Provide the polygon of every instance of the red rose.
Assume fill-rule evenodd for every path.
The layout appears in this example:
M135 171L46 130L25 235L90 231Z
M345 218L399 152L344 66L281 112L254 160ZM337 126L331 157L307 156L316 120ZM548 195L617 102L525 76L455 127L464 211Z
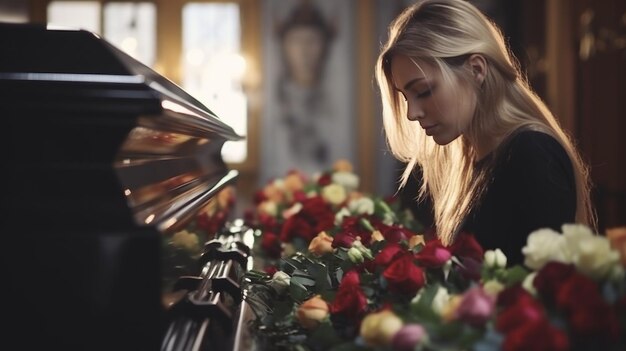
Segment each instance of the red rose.
M330 184L331 184L332 180L331 175L330 173L324 173L319 177L317 182L319 186L326 186Z
M556 303L559 308L567 312L570 312L581 306L583 301L586 306L591 304L595 305L600 304L603 300L598 287L595 282L588 277L577 272L573 272L566 280L561 282L561 286L556 287Z
M511 290L505 298L506 299L513 298L514 296L518 298L515 302L507 302L504 309L499 313L496 319L496 330L506 334L527 324L536 323L546 318L545 317L543 309L539 302L534 299L529 293L523 293L520 290L515 289L515 293ZM499 295L498 297L498 304L502 303ZM506 294L504 290L502 293Z
M568 264L552 261L546 264L538 271L536 276L533 281L534 286L541 297L551 304L555 302L557 292L562 287L564 282L568 280L571 275L575 273L576 269L572 264Z
M455 256L461 258L470 258L478 262L482 262L484 257L484 250L476 240L474 235L468 233L462 232L457 237L454 242L449 248L451 253Z
M330 310L332 314L340 314L353 321L358 320L364 315L367 307L367 298L362 290L360 286L360 278L357 271L351 270L344 275L334 300L330 306Z
M285 242L290 242L293 237L300 237L309 242L320 232L332 228L334 224L334 214L331 207L321 197L317 196L312 198L309 198L302 202L303 207L300 211L286 220L281 231L280 236L281 240Z
M540 319L523 324L506 335L502 345L503 351L526 351L530 350L537 351L565 351L571 349L567 335L561 330L554 327L545 319Z
M440 240L432 240L425 243L424 247L418 252L415 255L416 260L423 266L427 268L435 268L442 267L452 256L451 252L441 244Z
M362 225L360 221L362 217L351 216L347 217L344 217L343 221L341 225L342 232L348 233L356 239L357 236L361 238L361 241L364 245L369 246L371 239L371 232Z
M281 244L282 244L279 238L275 233L269 232L263 232L261 239L261 247L268 257L275 259L281 258L282 249Z
M390 243L385 246L375 257L374 261L377 265L386 267L396 258L404 254L408 253L408 251L397 243Z
M345 248L349 248L353 245L351 244L356 240L356 236L353 232L342 231L334 235L332 244L330 245L334 248L342 247Z
M268 200L268 198L266 194L264 193L263 189L256 191L253 196L253 203L257 205L267 200Z
M570 327L574 338L589 345L594 345L599 349L606 349L600 345L611 345L618 339L620 327L618 318L614 310L605 301L599 301L596 303L590 303L586 302L580 303L578 307L572 310L568 317L568 324Z
M411 296L415 295L425 284L425 275L422 269L415 265L413 255L407 254L395 259L383 272L383 276L386 280L390 291L401 294Z
M416 234L404 227L396 226L398 225L390 226L386 225L378 221L374 221L375 226L381 233L387 242L397 243L404 240L408 240L412 236Z

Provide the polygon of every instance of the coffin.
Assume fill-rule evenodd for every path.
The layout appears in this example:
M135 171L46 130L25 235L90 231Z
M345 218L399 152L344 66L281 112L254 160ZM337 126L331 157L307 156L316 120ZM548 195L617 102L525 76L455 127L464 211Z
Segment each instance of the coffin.
M161 274L162 235L179 230L224 187L235 183L238 174L224 163L220 154L224 142L242 140L240 136L209 109L172 82L119 50L100 37L88 31L51 29L41 25L0 23L0 115L3 121L2 156L5 188L2 194L2 295L5 306L3 341L20 349L47 348L69 350L155 350L161 348L165 335L171 328L172 319L162 304Z

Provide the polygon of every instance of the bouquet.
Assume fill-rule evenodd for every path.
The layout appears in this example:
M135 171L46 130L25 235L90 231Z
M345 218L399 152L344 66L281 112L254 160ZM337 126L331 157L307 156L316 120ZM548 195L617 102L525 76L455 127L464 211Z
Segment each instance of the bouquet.
M461 233L453 245L445 247L435 238L424 233L424 228L391 198L369 196L358 191L358 179L347 162L339 162L331 170L309 177L293 170L285 178L274 180L255 195L256 208L247 214L246 221L256 229L260 240L254 249L263 264L246 275L247 300L258 315L256 329L262 343L279 350L585 350L589 349L626 350L626 281L624 277L626 230L596 234L582 224L564 224L560 233L550 229L542 229L529 234L527 244L523 249L526 264L509 267L501 250L483 250L470 233Z

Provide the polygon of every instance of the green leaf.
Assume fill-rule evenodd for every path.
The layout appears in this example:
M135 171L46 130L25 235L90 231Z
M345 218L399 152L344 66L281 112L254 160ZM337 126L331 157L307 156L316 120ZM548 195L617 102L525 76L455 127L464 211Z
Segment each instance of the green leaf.
M529 273L527 269L520 265L516 265L506 270L508 271L507 272L504 281L505 285L509 286L523 281Z
M297 302L297 303L301 303L312 295L305 286L292 279L291 279L289 287L289 292L293 300Z

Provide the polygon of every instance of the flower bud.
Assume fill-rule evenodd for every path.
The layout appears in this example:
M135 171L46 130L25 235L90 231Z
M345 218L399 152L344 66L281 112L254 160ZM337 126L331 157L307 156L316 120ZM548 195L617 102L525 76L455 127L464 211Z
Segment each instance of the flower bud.
M359 237L358 236L356 241L355 239L352 244L352 248L355 248L360 251L361 255L369 260L371 260L374 258L371 252L371 250L363 245Z
M372 232L371 239L369 239L373 242L381 241L385 240L384 236L382 234L379 230L376 230Z
M364 258L363 255L359 249L355 247L351 247L347 252L347 254L352 263L356 263L356 264L364 262Z
M360 335L368 345L373 347L389 345L391 342L395 334L402 328L403 324L402 320L390 310L385 310L369 314L362 321L360 329Z
M317 295L303 302L298 308L296 312L296 317L298 321L304 328L308 329L312 329L317 327L323 319L327 317L329 313L329 308L327 303L322 299L320 295Z
M486 266L490 268L506 268L507 258L501 250L498 248L494 250L487 250L484 255L484 261Z
M273 276L269 283L269 286L275 290L278 294L281 294L286 291L290 283L290 279L291 277L286 273L282 271L276 271Z

